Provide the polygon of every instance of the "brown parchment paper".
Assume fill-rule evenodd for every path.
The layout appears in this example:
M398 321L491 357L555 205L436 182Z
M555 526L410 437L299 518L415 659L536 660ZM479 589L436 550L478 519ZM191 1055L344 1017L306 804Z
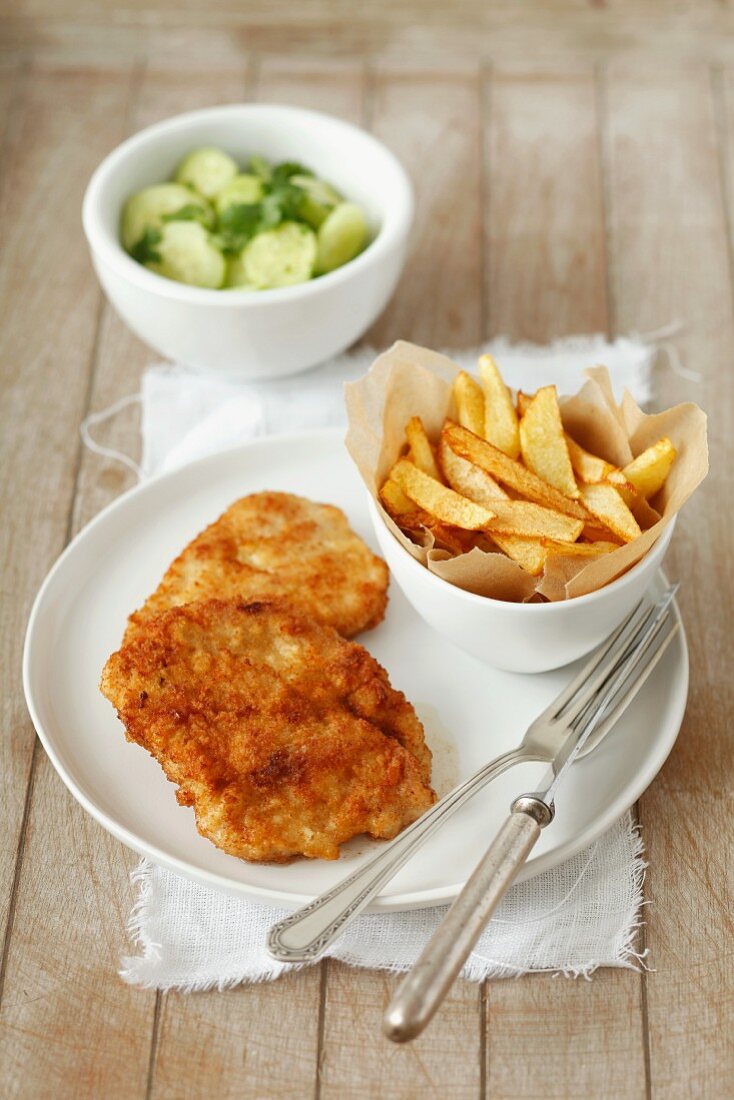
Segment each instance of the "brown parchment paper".
M564 427L584 448L621 467L663 436L670 437L678 454L667 480L659 494L636 513L644 534L638 539L592 561L550 554L541 577L532 577L516 563L500 552L487 552L478 548L454 557L436 547L428 531L420 545L405 536L380 505L378 491L405 444L405 424L412 415L420 415L431 440L436 442L445 418L456 416L451 383L460 369L449 357L401 340L377 358L364 378L345 386L348 426L346 445L366 485L375 500L389 529L404 548L430 571L465 590L517 603L541 597L554 601L575 597L603 587L642 559L708 472L706 416L698 406L688 402L654 415L645 414L626 390L620 406L615 400L607 369L597 365L586 372L588 380L576 395L560 399ZM548 384L553 379L539 378L539 384Z

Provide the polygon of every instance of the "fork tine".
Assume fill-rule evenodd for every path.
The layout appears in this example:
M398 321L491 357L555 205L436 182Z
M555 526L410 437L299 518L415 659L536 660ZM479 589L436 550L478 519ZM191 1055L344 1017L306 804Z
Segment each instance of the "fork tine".
M635 682L638 666L650 648L656 648L656 641L663 627L671 618L670 605L676 589L670 589L653 608L654 614L644 627L640 628L631 642L590 701L569 723L573 727L584 726L588 727L597 724L602 713Z
M600 685L589 706L583 710L581 719L569 721L567 728L574 731L575 736L567 737L564 745L553 761L555 778L543 797L549 806L555 794L556 788L562 774L580 753L602 719L605 710L615 698L620 701L637 680L637 664L650 646L657 648L661 625L671 617L670 604L677 590L677 586L670 588L654 607L654 614L647 624L636 636L605 681Z
M642 599L602 645L595 650L591 657L570 682L545 710L538 715L535 721L540 722L552 721L557 718L574 697L588 682L590 677L600 664L610 653L624 632L634 624L638 624L649 611L649 607Z
M679 622L668 617L655 634L648 648L633 668L633 677L620 688L604 709L603 717L593 733L588 737L579 753L580 759L595 749L615 724L644 685L652 672L662 658L679 629Z
M575 721L603 688L610 677L625 659L628 653L644 639L648 637L648 632L653 624L657 624L677 591L677 586L669 586L656 604L646 606L641 617L631 618L623 630L617 636L612 646L608 647L603 661L598 663L592 674L575 694L572 700L558 712L557 717L569 724Z

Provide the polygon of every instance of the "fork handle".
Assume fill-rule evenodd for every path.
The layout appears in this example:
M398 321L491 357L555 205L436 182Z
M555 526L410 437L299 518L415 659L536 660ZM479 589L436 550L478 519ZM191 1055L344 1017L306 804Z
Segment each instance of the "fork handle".
M432 1018L457 976L495 908L511 884L533 848L543 828L552 820L554 810L536 796L522 796L513 803L511 813L416 963L400 984L383 1018L383 1032L393 1042L405 1042L420 1034Z
M279 961L289 963L314 962L364 909L372 899L409 859L450 816L496 777L515 764L537 758L521 749L513 749L487 764L442 798L379 852L364 866L344 879L331 889L272 926L269 932L266 945L269 954Z

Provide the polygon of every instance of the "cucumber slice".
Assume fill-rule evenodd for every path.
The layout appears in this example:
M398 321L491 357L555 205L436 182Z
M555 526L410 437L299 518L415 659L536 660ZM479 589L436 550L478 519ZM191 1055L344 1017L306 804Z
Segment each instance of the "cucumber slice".
M144 237L147 231L160 229L165 220L173 220L178 213L184 214L184 220L198 220L210 227L213 223L213 212L208 202L202 197L193 193L189 188L177 183L164 183L148 187L134 194L126 201L121 218L121 240L124 248L129 252Z
M275 288L304 282L312 278L317 251L316 236L310 228L297 222L287 221L273 229L259 233L246 246L241 255L243 269L246 281L259 289Z
M339 205L328 215L318 230L318 253L315 272L322 274L329 272L343 265L355 257L366 245L368 237L368 228L364 214L358 205L346 202Z
M237 254L228 258L225 285L227 289L256 290L259 289L250 282L245 271L243 256L244 249Z
M180 164L175 174L176 182L192 187L207 198L211 199L238 175L238 166L234 159L220 149L211 147L194 150L187 155Z
M263 194L263 187L259 178L250 174L239 174L229 183L216 194L215 205L217 212L220 216L232 205L250 205L258 203L261 199Z
M249 165L250 173L254 174L266 183L270 181L272 177L272 168L264 158L254 155L250 158Z
M319 178L301 175L293 175L289 181L300 188L304 194L299 211L300 217L314 228L318 229L332 210L343 201L342 196L327 183Z
M149 269L167 278L194 286L215 289L222 287L226 272L226 262L223 255L211 242L208 232L199 223L186 221L175 221L164 224L160 230L160 238L154 246L159 259L149 261L146 265Z

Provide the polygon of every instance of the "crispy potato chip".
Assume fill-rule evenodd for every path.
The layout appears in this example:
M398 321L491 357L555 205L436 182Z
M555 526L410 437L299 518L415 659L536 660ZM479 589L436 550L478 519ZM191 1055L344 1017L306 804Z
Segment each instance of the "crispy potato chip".
M522 456L526 466L550 484L569 497L578 498L579 494L563 429L555 385L540 388L528 405L519 425L519 431Z
M459 423L469 430L480 436L484 434L485 408L485 402L482 390L478 382L465 371L461 371L455 378L453 386L453 392L457 407Z
M676 455L676 450L668 437L663 438L640 454L622 470L622 474L645 499L649 499L657 493L665 482Z
M573 543L582 533L584 522L531 502L510 500L505 501L497 500L492 502L492 510L496 516L487 524L487 529L493 537L495 532L502 534L534 538L546 537Z
M436 548L446 550L455 555L463 554L473 548L470 540L474 538L474 533L464 531L441 522L420 509L415 509L413 513L402 517L399 524L403 532L416 537L419 542L427 530L433 536Z
M516 401L518 418L524 416L528 406L533 399L534 395L525 394L523 391L518 391Z
M589 542L606 541L613 541L616 537L608 528L592 521L585 523L582 533L582 538ZM618 539L617 545L621 545L623 540Z
M485 470L505 486L517 492L527 499L568 516L587 521L591 518L589 512L578 502L571 499L518 462L510 458L489 442L480 439L457 424L448 421L443 429L442 436L454 452Z
M451 488L473 501L491 509L497 501L509 500L508 495L487 472L453 452L442 435L438 450L439 460L445 479ZM509 557L518 562L525 570L533 575L538 575L542 572L547 554L538 539L503 535L493 528L491 534L492 542Z
M490 355L482 355L479 360L479 374L485 400L485 418L483 435L491 443L511 458L516 459L520 453L520 441L518 431L518 421L511 394L504 382L494 361Z
M509 500L508 494L485 470L453 452L442 432L438 447L438 459L446 483L457 492L475 502L491 509L495 500Z
M547 539L542 539L542 545L548 552L565 556L582 557L595 557L619 549L619 544L607 541L600 541L592 543L570 543Z
M440 482L441 478L436 462L432 446L427 435L421 418L413 415L406 425L406 437L409 443L411 460L421 471Z
M399 485L390 478L388 478L383 485L379 493L380 499L387 512L394 518L415 512L415 506L413 501L405 495Z
M598 483L605 480L617 469L604 459L585 450L566 433L565 438L572 467L574 472L580 481L591 484Z
M547 551L539 539L534 539L500 535L493 532L491 537L494 543L509 557L515 561L524 569L533 576L539 576L543 571L547 556Z
M405 459L400 459L392 469L390 476L410 498L421 508L442 522L467 530L480 530L487 527L493 516L493 512L482 506L474 503L438 482Z
M596 485L582 485L581 492L583 503L596 518L613 533L627 542L641 535L641 529L634 516L614 486L606 482Z
M643 499L631 482L627 479L622 471L615 468L608 475L605 480L609 483L613 485L624 501L633 513L636 505Z

